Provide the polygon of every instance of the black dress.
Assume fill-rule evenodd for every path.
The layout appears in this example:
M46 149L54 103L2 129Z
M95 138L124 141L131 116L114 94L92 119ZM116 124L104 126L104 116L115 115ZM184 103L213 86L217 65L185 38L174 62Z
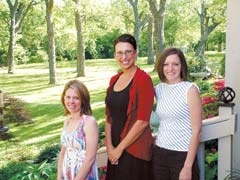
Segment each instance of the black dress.
M107 168L106 180L151 180L151 162L146 161L135 157L125 151L124 151L118 162L118 165L112 165L110 161L108 159ZM117 92L113 90L114 84L112 87L109 92L108 96L106 98L106 102L111 114L112 120L112 126L111 133L112 143L115 148L120 142L120 135L123 129L126 122L127 116L127 111L129 99L129 90L131 86L132 82L132 80L124 90L118 91Z

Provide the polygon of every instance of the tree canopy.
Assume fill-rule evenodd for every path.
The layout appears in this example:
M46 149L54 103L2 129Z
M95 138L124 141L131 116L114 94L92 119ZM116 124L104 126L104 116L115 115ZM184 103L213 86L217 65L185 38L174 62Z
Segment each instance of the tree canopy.
M226 0L200 0L196 1L182 0L160 0L156 1L150 0L146 1L142 0L117 0L105 1L91 0L81 0L81 3L76 6L76 0L56 0L52 8L52 14L54 33L56 61L74 61L78 59L80 46L82 42L83 54L83 61L90 59L103 58L112 58L114 53L113 50L113 41L120 33L129 33L134 34L139 43L139 57L150 56L152 51L156 57L165 47L174 46L196 53L208 50L224 50L225 21ZM46 8L44 0L34 0L30 1L22 0L4 0L0 2L0 44L0 64L4 66L12 64L32 63L37 62L49 61L49 35L46 29L47 25L46 16ZM77 32L76 17L81 18L81 32ZM152 33L155 31L153 38L151 39L149 27L152 27ZM79 16L76 16L76 9L79 5ZM85 65L80 63L79 68ZM11 67L8 72L12 72ZM153 17L152 21L150 17Z

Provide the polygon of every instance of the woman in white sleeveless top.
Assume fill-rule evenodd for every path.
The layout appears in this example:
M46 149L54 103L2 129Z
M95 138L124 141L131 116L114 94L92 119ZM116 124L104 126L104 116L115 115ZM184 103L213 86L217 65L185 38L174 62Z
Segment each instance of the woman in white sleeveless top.
M202 118L202 105L198 87L194 84L187 81L187 75L188 73L186 60L181 50L176 48L167 48L158 59L157 70L159 77L162 82L155 86L156 98L157 101L156 112L159 117L159 123L160 123L153 151L153 163L154 179L159 180L199 180L199 170L197 162L197 153L200 137Z

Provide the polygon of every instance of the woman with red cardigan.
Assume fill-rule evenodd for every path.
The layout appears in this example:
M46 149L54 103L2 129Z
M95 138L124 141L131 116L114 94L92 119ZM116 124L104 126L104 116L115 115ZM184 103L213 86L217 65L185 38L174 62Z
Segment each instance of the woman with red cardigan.
M111 78L107 92L105 101L106 105L106 121L105 125L106 143L108 158L107 171L106 180L151 180L152 175L151 171L151 158L152 152L151 152L153 140L152 137L149 122L154 100L154 87L151 79L149 75L138 67L135 63L138 52L135 38L129 34L123 34L116 39L114 44L115 58L122 70Z

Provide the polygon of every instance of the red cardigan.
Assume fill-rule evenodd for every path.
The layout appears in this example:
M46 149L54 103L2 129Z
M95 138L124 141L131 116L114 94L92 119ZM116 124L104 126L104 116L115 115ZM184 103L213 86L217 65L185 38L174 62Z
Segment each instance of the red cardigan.
M152 109L154 101L154 87L151 79L149 75L138 67L133 79L133 81L129 93L129 100L127 112L127 120L124 127L123 131L121 133L121 138L123 139L137 120L148 121L149 123ZM147 160L147 161L151 160L152 150L153 138L152 138L150 126L148 125L142 134L137 140L127 147L126 151L132 155L140 159ZM109 86L107 90L108 95L110 88L119 77L123 73L121 72L111 78ZM106 116L109 123L112 121L110 112L106 103Z

